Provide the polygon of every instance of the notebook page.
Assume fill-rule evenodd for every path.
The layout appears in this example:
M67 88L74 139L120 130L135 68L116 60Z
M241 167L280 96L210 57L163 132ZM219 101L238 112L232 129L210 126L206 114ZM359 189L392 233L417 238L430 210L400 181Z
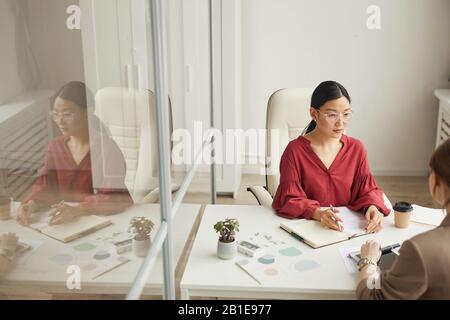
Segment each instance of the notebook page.
M348 235L346 233L340 232L324 227L317 221L301 219L294 222L281 224L289 230L296 233L306 241L310 243L314 247L320 247L334 243L346 240L348 239Z
M33 213L31 216L31 221L29 225L32 228L40 231L45 228L48 227L50 221L50 217L49 216L53 209L49 209L42 211ZM66 205L73 206L75 206L79 203L69 202L65 202Z
M50 220L49 215L51 211L52 210L45 210L47 211L36 212L38 213L33 213L31 216L31 221L29 225L29 227L33 228L33 229L41 231L43 229L48 226Z
M351 237L358 235L364 234L367 232L363 229L367 226L367 222L363 213L353 211L346 207L335 207L334 209L339 210L338 216L344 221L340 223L342 224L344 230L343 231ZM323 209L329 209L327 208L320 208Z

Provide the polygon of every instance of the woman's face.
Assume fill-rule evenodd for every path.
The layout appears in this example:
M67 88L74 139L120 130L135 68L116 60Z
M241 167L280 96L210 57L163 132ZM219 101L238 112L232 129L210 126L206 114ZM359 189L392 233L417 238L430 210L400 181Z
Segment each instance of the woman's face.
M328 101L318 110L312 108L310 109L311 117L315 120L317 124L316 129L322 134L327 137L335 138L340 139L348 124L351 119L352 115L352 110L349 101L345 96L340 98Z
M86 129L87 125L87 117L86 110L80 107L76 104L70 101L58 97L55 101L52 113L52 117L58 127L61 131L64 136L76 136L82 133Z

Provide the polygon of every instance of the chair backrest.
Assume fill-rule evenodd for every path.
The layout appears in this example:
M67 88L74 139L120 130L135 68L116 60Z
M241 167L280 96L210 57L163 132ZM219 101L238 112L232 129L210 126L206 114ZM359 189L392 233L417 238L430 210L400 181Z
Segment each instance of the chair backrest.
M158 187L159 182L158 175L158 165L157 134L155 100L153 92L145 89L135 89L112 87L107 87L98 91L96 95L96 114L107 128L110 132L112 138L116 142L123 154L125 159L127 168L125 182L135 202L140 202L149 192ZM169 98L169 106L170 136L172 135L173 127L172 120L171 103Z
M281 157L288 143L299 136L311 120L309 111L311 98L314 88L288 88L286 89L281 89L273 93L268 101L266 126L267 132L266 161L266 187L272 198L275 194L280 180L279 166Z

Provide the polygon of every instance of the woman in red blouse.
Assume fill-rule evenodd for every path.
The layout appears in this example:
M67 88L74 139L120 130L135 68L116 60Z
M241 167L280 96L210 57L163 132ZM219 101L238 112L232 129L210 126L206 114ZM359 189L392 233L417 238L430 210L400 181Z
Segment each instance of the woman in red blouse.
M290 142L283 154L280 164L280 182L272 206L279 215L290 218L301 218L319 220L323 226L337 230L341 230L338 221L342 221L338 209L330 209L334 207L345 206L355 211L364 211L367 222L366 228L368 232L376 232L381 230L384 216L388 215L390 210L385 206L383 199L383 192L378 186L370 171L367 153L362 143L358 140L345 135L344 132L352 116L351 99L346 89L340 84L334 81L327 81L321 83L312 94L310 114L313 119L305 130L305 134ZM321 207L331 207L322 211Z
M121 212L134 203L124 183L126 168L125 160L120 150L113 140L106 134L101 135L98 127L92 135L90 140L88 118L99 127L101 126L99 119L92 115L88 115L88 102L93 101L93 95L82 82L70 82L61 89L56 96L51 116L60 130L62 135L50 141L44 162L44 168L43 173L34 184L31 192L24 200L18 211L17 218L20 224L27 225L30 221L32 213L51 207L50 220L50 225L66 223L78 216L94 214L106 215ZM77 202L79 205L68 205L63 202Z

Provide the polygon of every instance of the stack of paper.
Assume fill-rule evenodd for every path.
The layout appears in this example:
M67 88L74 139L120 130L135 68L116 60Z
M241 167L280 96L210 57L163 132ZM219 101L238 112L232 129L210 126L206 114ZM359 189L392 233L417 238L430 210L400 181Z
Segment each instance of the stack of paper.
M413 210L411 216L411 221L419 223L431 225L435 226L439 226L442 222L445 216L442 209L436 209L419 206L414 204L413 206Z

